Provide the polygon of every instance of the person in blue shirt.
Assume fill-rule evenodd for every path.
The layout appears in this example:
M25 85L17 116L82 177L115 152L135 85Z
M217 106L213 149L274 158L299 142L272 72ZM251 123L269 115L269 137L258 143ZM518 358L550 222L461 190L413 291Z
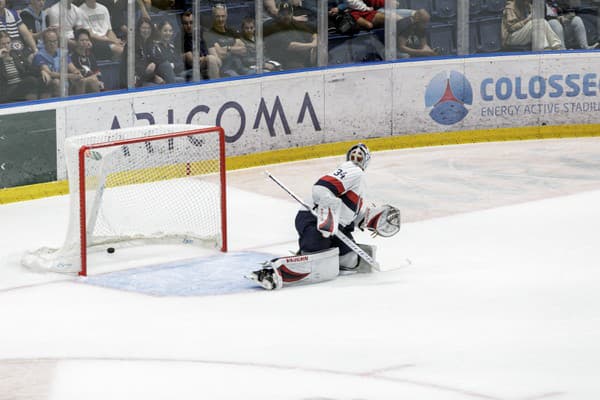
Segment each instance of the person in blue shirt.
M42 87L40 91L40 98L56 97L60 95L60 61L61 55L58 46L58 34L52 29L48 29L43 32L42 37L44 48L37 53L33 59L32 66L39 71L42 82ZM83 78L68 56L67 77L72 84L76 84Z

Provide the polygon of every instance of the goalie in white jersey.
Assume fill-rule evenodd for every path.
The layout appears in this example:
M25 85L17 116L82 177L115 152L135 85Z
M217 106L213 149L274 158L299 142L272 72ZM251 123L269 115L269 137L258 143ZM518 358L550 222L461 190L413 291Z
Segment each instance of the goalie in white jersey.
M357 225L361 230L368 229L376 235L391 236L400 230L400 214L398 209L390 205L365 207L363 196L363 178L371 157L370 152L366 145L360 143L351 147L346 154L346 161L329 174L322 176L313 186L312 191L313 211L303 209L297 213L295 226L299 236L299 252L294 256L276 258L265 263L262 269L253 272L247 277L269 290L281 288L284 284L303 283L313 283L332 279L339 275L340 270L347 271L371 272L371 267L337 237L338 230L353 241L352 233ZM357 244L374 259L375 253L374 246Z

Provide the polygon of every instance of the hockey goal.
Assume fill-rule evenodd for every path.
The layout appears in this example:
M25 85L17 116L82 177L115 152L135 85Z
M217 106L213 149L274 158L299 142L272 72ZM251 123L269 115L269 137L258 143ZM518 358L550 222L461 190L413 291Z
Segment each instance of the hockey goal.
M190 125L155 125L107 131L66 138L65 153L70 195L70 211L68 231L63 247L57 249L43 248L27 253L21 263L30 269L61 272L77 272L84 277L88 272L88 253L94 250L111 251L113 245L134 245L152 243L177 243L215 247L227 252L226 188L224 132L222 128Z

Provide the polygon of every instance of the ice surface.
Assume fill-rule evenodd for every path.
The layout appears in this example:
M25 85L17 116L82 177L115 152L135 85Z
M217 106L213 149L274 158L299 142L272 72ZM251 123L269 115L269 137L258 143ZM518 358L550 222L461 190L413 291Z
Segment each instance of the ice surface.
M377 244L381 265L393 267L396 260L409 257L414 264L403 269L358 276L344 276L329 282L271 292L253 289L240 276L238 269L251 268L265 255L283 255L296 248L293 218L298 206L263 176L264 167L229 174L230 255L173 246L117 249L116 254L92 254L89 279L26 271L18 263L25 249L60 245L66 231L66 196L0 206L0 399L279 399L326 400L409 399L413 400L460 399L600 399L600 253L598 235L600 216L600 138L450 146L374 153L368 174L370 198L399 206L405 221L397 237L379 240L358 234L357 240ZM339 157L268 167L270 171L302 197L309 195L312 181L339 162Z

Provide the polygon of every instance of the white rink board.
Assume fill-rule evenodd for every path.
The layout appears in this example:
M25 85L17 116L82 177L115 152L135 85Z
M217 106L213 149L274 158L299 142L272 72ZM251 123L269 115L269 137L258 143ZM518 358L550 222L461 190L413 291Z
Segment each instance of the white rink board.
M258 78L249 78L119 94L0 109L0 115L21 112L55 108L57 112L58 162L59 179L64 178L62 143L65 137L110 128L172 123L188 123L223 126L227 136L227 154L231 156L278 149L368 138L438 132L530 126L571 124L592 124L600 122L599 81L600 54L593 52L567 52L555 54L532 54L383 63L268 75ZM434 84L436 77L452 75L459 80L450 79L454 103L445 101L443 105L459 104L463 114L461 118L449 117L439 101L444 95L444 81ZM456 96L456 87L470 88L471 98ZM429 113L433 110L445 118L443 124ZM427 107L427 93L434 95Z

